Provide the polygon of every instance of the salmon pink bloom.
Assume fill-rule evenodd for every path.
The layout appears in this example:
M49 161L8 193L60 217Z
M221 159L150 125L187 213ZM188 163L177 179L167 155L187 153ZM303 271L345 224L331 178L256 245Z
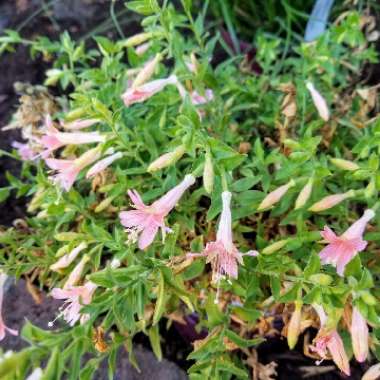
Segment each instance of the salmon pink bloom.
M120 152L118 152L106 157L99 161L90 168L86 175L86 178L90 178L103 171L115 161L121 158L124 155Z
M42 154L43 157L47 157L51 152L63 146L68 145L80 145L89 143L100 142L105 142L105 136L100 134L97 132L61 132L56 129L52 124L49 116L47 115L45 125L46 123L46 133L40 140L40 142L46 150Z
M320 253L320 257L323 264L331 264L337 268L337 273L341 276L343 276L345 267L354 257L359 252L363 251L367 247L367 242L363 240L363 234L367 224L375 215L373 210L369 209L364 212L363 216L349 227L341 236L337 236L329 227L325 226L324 231L321 232L322 237L329 243Z
M352 341L353 350L355 358L359 362L363 362L367 359L369 348L368 344L369 334L367 323L361 314L359 310L355 307L353 307L351 327L350 329Z
M125 211L120 213L121 224L124 226L129 234L129 240L136 241L138 236L138 247L142 250L146 248L152 243L159 228L161 228L162 234L164 239L166 232L171 231L165 225L164 219L175 206L187 189L194 184L195 180L194 176L187 174L182 182L149 206L145 205L137 191L129 189L128 194L133 203L135 210Z
M16 149L19 155L23 161L27 161L32 160L35 158L35 152L30 147L28 143L22 143L15 141L10 145Z
M310 93L311 96L314 104L320 116L324 121L328 121L330 116L330 114L329 109L325 100L322 95L318 92L314 86L314 84L310 82L307 82L306 85L307 88Z
M255 256L259 255L257 251L250 251L244 254L238 251L233 242L231 220L231 211L230 207L231 197L231 193L227 191L222 193L222 202L223 206L216 238L216 241L208 243L202 253L188 253L188 257L200 257L204 256L207 258L206 262L211 263L213 272L212 277L213 282L217 283L222 278L225 276L236 279L238 276L238 264L243 265L243 255Z
M18 331L13 329L8 328L5 324L3 320L2 314L2 310L4 293L4 288L5 282L8 276L4 273L0 271L0 341L1 341L5 338L6 332L16 336L18 335Z
M349 376L350 374L350 370L348 358L344 348L343 342L341 338L336 329L330 329L326 328L327 320L327 316L322 306L320 305L313 305L314 309L315 309L319 316L321 326L319 331L314 341L314 346L310 347L311 351L316 352L320 356L322 360L316 363L320 364L323 360L328 359L328 354L330 354L334 362L342 372Z
M80 171L100 158L100 151L98 147L96 147L86 152L81 156L77 158L72 160L47 158L44 162L52 169L59 172L53 177L53 181L61 186L65 191L69 191L73 185Z
M334 362L342 372L344 372L348 377L350 374L350 370L348 358L344 348L343 342L340 336L336 330L327 331L323 329L321 329L318 334L314 341L315 345L311 347L311 350L317 353L323 360L328 358L328 353L330 354Z
M62 316L67 323L71 326L74 326L79 319L81 324L83 324L88 320L90 316L86 314L81 313L82 306L90 304L94 293L97 287L97 285L90 281L87 281L84 285L80 286L74 286L69 289L54 288L51 293L53 298L58 299L65 299L64 303L60 309L60 314L56 317L58 318ZM53 326L53 322L50 322L49 326Z
M135 103L139 103L143 102L164 89L166 86L171 84L174 85L177 83L177 77L174 75L172 75L167 78L163 79L159 79L151 81L136 87L132 87L127 90L122 96L123 101L127 107Z

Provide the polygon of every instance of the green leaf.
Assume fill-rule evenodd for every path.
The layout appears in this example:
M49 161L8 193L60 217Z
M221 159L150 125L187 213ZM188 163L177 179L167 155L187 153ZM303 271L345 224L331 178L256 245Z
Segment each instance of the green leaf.
M128 1L126 4L127 8L135 12L143 15L146 16L156 13L160 11L160 8L156 0L137 0L135 1Z
M265 340L261 338L251 339L245 339L240 336L234 332L230 330L227 329L225 332L225 336L227 336L231 341L237 345L242 348L246 348L254 346L259 344Z
M305 278L307 278L314 274L319 272L320 268L320 259L318 255L314 252L312 251L309 258L307 265L304 270L304 274Z
M160 337L158 325L154 326L149 329L149 337L152 348L154 353L159 361L163 360L162 359L162 353L160 341Z
M163 273L160 270L159 274L158 293L154 312L153 319L153 325L156 325L165 311L165 281Z

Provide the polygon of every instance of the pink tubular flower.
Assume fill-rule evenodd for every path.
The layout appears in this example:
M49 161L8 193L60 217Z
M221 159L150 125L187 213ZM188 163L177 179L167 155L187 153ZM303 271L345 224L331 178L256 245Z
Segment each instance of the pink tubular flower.
M43 153L43 157L47 157L52 151L66 145L80 145L89 143L100 142L104 142L106 137L96 132L61 132L56 129L52 124L49 116L47 115L45 125L46 123L46 133L40 140L41 144L43 145L46 150Z
M369 209L364 212L363 216L349 227L341 236L337 236L329 227L325 226L324 231L321 232L322 237L329 243L320 253L320 258L323 264L330 264L337 267L337 272L341 277L343 275L345 267L353 258L357 253L362 251L367 247L367 242L363 240L363 235L366 225L375 215L374 211Z
M309 348L320 356L322 360L316 363L319 364L325 359L328 359L328 354L329 352L334 362L342 372L349 376L350 372L349 362L346 354L342 340L336 329L327 329L325 326L327 321L327 317L322 306L320 305L313 305L314 308L319 315L320 321L321 326L316 338L314 340L314 345Z
M55 159L45 159L45 163L52 169L59 172L53 177L53 181L61 186L65 191L69 191L76 179L80 172L80 171L100 158L100 151L98 147L96 147L86 152L81 156L73 160Z
M307 88L310 93L311 96L314 104L320 116L324 121L328 121L330 116L329 110L326 102L322 95L316 90L312 82L307 82L306 85Z
M87 314L82 314L81 311L82 305L87 305L91 303L92 297L97 287L97 285L90 281L88 281L82 286L74 286L69 289L54 288L51 293L53 298L58 299L65 299L64 303L60 309L60 313L58 317L62 316L67 323L71 326L74 326L79 319L81 324L83 324L91 317ZM54 323L50 323L51 326Z
M223 206L218 229L216 239L216 241L208 243L202 253L188 253L188 257L198 257L203 256L207 257L207 262L211 263L213 271L212 280L216 283L225 276L236 279L238 276L238 264L243 264L243 255L258 256L258 251L250 251L244 254L238 251L233 242L231 220L231 212L230 207L231 197L231 193L227 191L222 193L222 200Z
M2 313L2 308L4 293L4 287L7 276L4 272L0 272L0 341L1 341L5 338L6 332L16 336L18 335L18 331L13 329L8 328L5 324L3 320Z
M204 96L200 95L197 91L193 91L189 94L191 101L193 105L200 105L205 104L214 99L214 94L212 90L211 89L207 89L205 90L205 94ZM188 93L182 84L178 81L177 81L176 85L180 95L184 100Z
M369 350L368 343L369 334L368 329L367 323L359 311L355 306L352 313L352 321L350 330L351 334L353 350L355 358L359 362L364 362L367 358Z
M195 180L194 176L187 174L182 182L149 206L145 205L136 190L129 190L128 194L133 203L135 210L125 211L120 213L121 224L124 226L129 234L129 239L132 241L136 241L139 234L138 247L142 250L146 248L152 243L159 228L161 229L164 239L166 231L171 231L165 226L164 219L175 206L184 193L190 186L194 184Z
M13 148L17 149L19 155L23 161L26 161L33 160L35 156L35 152L31 149L28 143L22 143L15 141L13 141L11 145Z
M328 358L327 353L329 352L334 362L342 372L344 372L348 377L350 374L350 370L349 363L344 347L342 340L340 336L336 330L328 331L321 329L318 334L314 341L315 345L311 347L311 350L317 353L323 360Z
M135 103L143 102L157 93L163 90L166 86L171 84L173 85L177 83L177 78L174 74L168 77L169 78L155 80L151 81L136 87L132 87L127 90L122 96L123 101L127 107Z
M90 168L86 175L86 178L90 178L103 171L115 161L121 158L123 155L120 151L116 153L106 157L99 161Z

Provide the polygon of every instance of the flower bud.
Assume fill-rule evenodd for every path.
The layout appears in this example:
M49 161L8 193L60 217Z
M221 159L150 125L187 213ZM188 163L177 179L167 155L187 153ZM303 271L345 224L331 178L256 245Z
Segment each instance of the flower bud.
M350 329L352 342L353 351L355 357L358 362L364 362L367 358L369 350L368 342L369 338L368 326L366 321L361 314L359 310L355 307L353 307L352 317L352 321Z
M302 302L298 301L295 301L295 309L291 317L290 321L288 325L287 336L288 345L290 349L294 348L298 340L299 335L301 330L301 322L302 312L301 314L302 306Z
M67 241L71 241L83 237L83 234L75 232L62 232L54 235L54 238L58 241L62 242Z
M321 274L314 274L309 277L309 280L314 283L319 285L326 286L330 285L332 283L333 279L330 275L319 273Z
M151 60L147 62L138 74L132 84L131 88L136 88L140 86L146 82L151 78L154 73L156 68L162 57L161 54L156 54L156 56Z
M289 240L287 239L283 239L285 240L280 240L271 244L263 249L262 252L264 254L271 254L279 250L285 246L288 242Z
M95 213L99 213L106 209L112 202L115 198L117 196L109 196L99 203L97 207L96 207L94 211Z
M69 253L68 253L63 256L55 263L50 266L51 271L58 271L61 269L68 267L76 258L81 251L87 248L87 244L84 242L82 242Z
M268 208L272 206L281 200L281 199L291 187L292 187L296 184L295 183L293 179L286 184L279 187L275 190L269 193L263 200L258 207L257 211L261 211Z
M308 182L306 184L302 189L297 198L295 204L295 208L296 210L303 207L306 204L310 197L312 191L313 183L313 178L310 178Z
M380 377L380 363L377 363L369 368L365 373L362 378L362 380L378 380Z
M206 152L204 168L203 175L203 184L205 189L208 194L211 194L213 190L214 182L214 173L213 164L210 152Z
M320 212L331 208L335 206L345 200L355 195L355 191L351 190L349 192L343 193L326 196L319 201L313 204L308 210L314 212Z
M337 158L330 158L330 161L337 167L344 170L353 171L357 170L361 167L354 162L348 160Z
M90 259L88 255L84 255L80 261L74 268L70 274L65 284L64 285L63 289L68 289L73 286L77 285L82 275L82 273L86 264Z
M152 172L160 170L169 166L175 163L182 157L185 152L185 146L183 145L178 146L174 151L164 154L158 158L150 164L147 170L148 172Z
M133 47L141 44L145 42L153 37L155 33L151 32L146 32L142 33L139 33L134 35L130 37L124 41L121 41L121 46L124 47L128 48L129 47Z
M328 121L330 116L329 110L326 102L322 95L316 90L312 82L307 82L306 85L307 88L310 93L311 96L314 104L320 116L324 121Z

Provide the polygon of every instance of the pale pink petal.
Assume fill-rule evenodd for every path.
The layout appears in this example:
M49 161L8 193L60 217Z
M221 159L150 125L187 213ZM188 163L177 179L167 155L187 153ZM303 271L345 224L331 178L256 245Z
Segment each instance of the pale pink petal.
M369 333L367 323L359 311L355 306L352 313L352 321L350 331L351 332L352 344L355 357L358 362L364 362L367 358L369 350L368 343L369 337Z
M134 207L138 209L144 209L147 207L142 200L141 197L137 191L132 189L133 190L128 190L128 192L127 192L130 198L133 203L133 207Z
M348 239L353 239L358 237L362 238L363 235L367 224L375 215L374 211L370 209L364 212L363 216L354 223L346 230L342 236Z
M70 168L74 164L74 160L68 160L48 158L49 159L45 159L45 162L48 167L54 170L65 170Z
M350 368L348 358L344 348L343 342L341 338L335 330L331 335L331 336L327 343L327 346L335 364L339 367L338 368L348 376L350 376Z
M325 226L323 231L320 232L321 235L327 242L332 243L336 241L337 237L337 235L327 226Z
M158 231L159 227L158 225L147 225L142 232L138 241L138 245L139 249L143 250L146 248L153 242L154 238Z
M146 212L138 210L131 210L129 211L124 211L119 213L119 216L121 220L121 223L124 227L129 228L139 225L144 225L146 218L147 220L147 216Z

